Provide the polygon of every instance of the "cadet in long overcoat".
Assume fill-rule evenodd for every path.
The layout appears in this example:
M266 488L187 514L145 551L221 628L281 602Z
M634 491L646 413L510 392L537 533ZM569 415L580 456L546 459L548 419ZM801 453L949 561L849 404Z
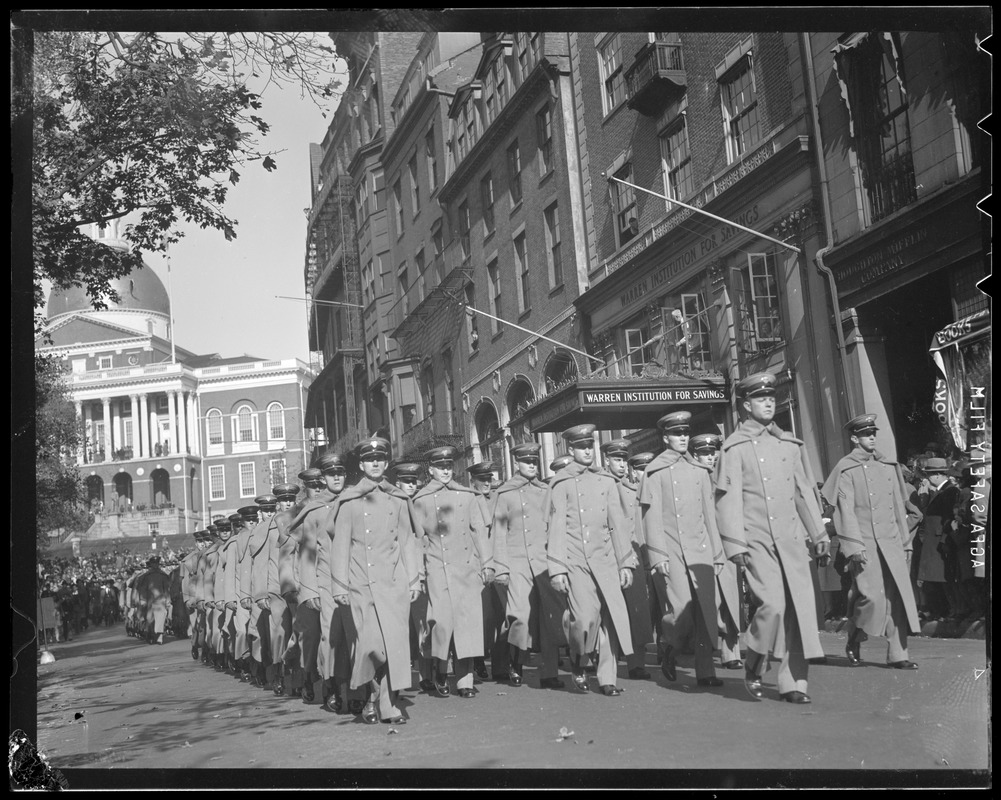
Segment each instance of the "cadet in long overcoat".
M192 642L191 647L192 659L199 659L199 648L204 647L204 611L198 608L198 603L200 592L200 564L204 551L208 545L207 531L198 531L194 533L196 549L187 554L180 564L181 590L181 598L188 612L190 622L189 633Z
M234 652L244 681L250 681L253 677L250 667L250 624L253 605L250 590L250 583L252 571L252 556L250 552L250 542L254 529L259 521L259 512L258 505L239 508L242 527L237 535L235 584L237 603L237 607L234 612Z
M374 699L361 711L364 722L373 722L376 712L383 721L400 724L406 721L394 701L394 692L411 686L409 627L410 604L419 593L422 576L416 536L416 515L406 495L383 478L388 462L389 442L379 436L359 444L358 453L364 475L359 483L345 490L333 515L334 532L331 559L333 595L339 604L349 603L357 635L351 679L352 689L371 685Z
M676 680L675 658L681 643L694 633L695 671L698 685L717 686L723 683L714 675L713 652L718 643L716 577L723 568L724 556L715 518L715 507L709 467L701 464L687 452L691 414L685 410L664 415L657 423L667 448L647 465L640 489L639 500L648 555L663 597L661 626L664 644L662 670L669 681Z
M415 494L413 501L425 538L424 545L429 603L428 617L431 643L431 656L438 661L435 680L436 692L446 696L449 691L445 675L450 645L454 644L457 690L461 697L473 696L472 660L484 654L483 618L481 592L484 585L493 579L493 563L477 492L452 480L456 448L442 447L428 452L431 480Z
M171 607L170 598L170 577L160 569L160 557L154 556L147 563L148 571L137 583L141 607L145 612L146 623L147 641L162 645L166 618Z
M484 633L484 654L490 656L491 668L489 677L486 671L484 658L475 658L474 663L474 672L482 681L490 677L495 681L508 680L509 658L505 613L506 601L506 586L491 582L482 587L481 593ZM492 520L491 510L493 499L492 484L496 466L491 460L474 464L468 468L470 486L479 496L479 502L491 553L493 549L491 528Z
M544 516L544 504L548 486L538 478L540 444L526 443L511 448L519 472L496 490L491 511L491 536L494 548L495 584L506 585L506 604L505 613L508 629L510 683L520 686L523 681L522 668L526 654L533 649L541 651L540 685L544 688L560 688L563 684L558 678L559 647L567 643L564 621L565 602L551 587L546 554L546 520Z
M819 637L808 541L813 543L817 556L827 555L829 540L823 523L816 483L810 472L802 442L774 424L776 377L768 372L747 376L736 387L746 418L723 444L717 471L717 520L726 556L745 569L750 589L761 602L750 622L746 636L745 679L752 696L761 697L761 678L769 651L782 661L778 674L778 692L790 703L810 703L807 691L808 659L824 657Z
M221 656L221 634L219 630L219 622L221 618L220 603L215 600L215 578L220 558L220 549L224 542L222 538L224 527L228 536L228 520L219 520L208 526L209 543L203 555L199 565L201 576L198 584L201 590L200 602L205 611L206 635L206 646L202 654L202 662L217 666Z
M266 602L262 603L261 599L266 599L267 589L268 554L267 550L269 525L276 509L277 499L274 494L265 494L254 499L259 508L259 520L253 527L248 545L248 555L250 559L250 573L247 579L247 593L250 603L250 616L248 624L249 655L252 680L255 685L265 685L269 683L267 669L270 665L270 611Z
M285 693L284 672L284 659L292 634L294 611L294 596L297 586L294 573L297 541L288 533L294 516L295 499L300 490L299 485L288 483L275 486L273 490L277 499L276 512L269 522L265 550L267 554L267 574L265 595L256 601L266 603L269 618L270 664L270 677L274 693L279 696Z
M544 502L548 524L547 559L551 582L556 590L567 595L569 610L568 634L574 687L579 691L587 691L587 682L583 670L583 657L597 653L597 676L602 693L610 697L621 693L616 684L616 661L618 648L626 655L632 654L628 613L622 591L630 585L637 560L630 543L630 523L624 516L615 481L594 464L594 426L589 424L570 428L562 434L573 449L574 460L553 477Z
M602 444L600 448L604 458L605 470L617 483L619 497L625 519L633 523L630 527L630 543L639 564L631 584L623 591L630 622L630 630L633 653L626 657L629 677L633 679L650 679L650 674L645 668L646 645L653 640L653 629L650 611L651 602L646 574L646 549L643 539L642 528L637 526L638 514L638 483L633 482L628 473L629 439L616 439Z
M224 652L226 656L227 666L236 674L239 670L236 651L237 629L237 612L240 607L237 592L237 585L239 542L239 534L243 527L243 516L238 513L229 516L231 535L220 549L220 560L216 573L216 581L215 592L217 603L221 601L223 613L220 624Z

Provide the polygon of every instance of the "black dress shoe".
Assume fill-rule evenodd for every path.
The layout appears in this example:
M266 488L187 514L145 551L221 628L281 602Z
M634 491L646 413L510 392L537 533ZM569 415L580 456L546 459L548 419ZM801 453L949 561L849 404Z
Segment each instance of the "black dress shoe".
M374 703L370 701L364 705L359 716L365 724L378 724L379 720Z
M674 652L674 648L669 646L665 648L665 652L661 661L661 667L662 673L667 680L673 682L677 680L676 667L676 661Z
M387 719L383 719L382 722L387 724L396 725L401 725L406 724L407 720L404 716L400 715Z
M421 691L428 693L435 692L435 682L429 679L424 679L419 682L419 687Z
M361 714L365 706L365 701L357 699L351 699L348 704L348 712L356 716Z
M304 703L312 703L314 700L314 691L311 683L307 683L302 687L301 692L301 696Z
M323 710L327 711L331 713L340 714L343 709L343 701L341 697L335 694L336 695L331 695L326 698L322 706Z
M731 670L736 670L740 669L743 665L740 660L731 660L721 664L721 668Z
M198 651L198 647L194 645L191 649L191 651L192 659L197 661L199 657Z
M489 680L489 673L484 665L481 665L474 667L474 677L482 682Z
M450 688L446 678L438 676L433 682L435 693L440 697L444 698L450 696Z
M622 694L622 690L614 685L601 685L600 688L601 693L605 696L618 696Z
M550 678L542 678L540 681L540 688L547 689L561 689L565 687L565 683L558 677L552 677Z
M628 678L635 680L646 680L651 678L651 674L643 667L635 667L628 670Z
M908 670L914 670L918 669L918 665L914 662L907 660L888 663L889 666L895 669Z
M285 689L283 680L279 677L275 682L272 692L277 696L283 696L285 693Z
M518 672L512 670L509 675L508 680L511 686L521 686L523 683L523 676Z
M762 682L760 677L753 673L745 672L744 684L745 688L750 695L756 699L761 699L763 695Z
M723 681L717 677L713 676L712 677L698 678L697 683L698 686L707 687L720 687L724 685Z
M787 702L795 704L808 704L812 702L810 696L804 693L797 691L790 692L780 694L780 697Z
M473 697L475 694L475 690L468 688L459 688L457 691L458 697L466 699Z
M571 675L572 686L579 692L589 692L587 678L584 672L573 672Z
M862 666L863 663L860 657L860 643L850 641L846 646L845 652L850 666L855 667Z

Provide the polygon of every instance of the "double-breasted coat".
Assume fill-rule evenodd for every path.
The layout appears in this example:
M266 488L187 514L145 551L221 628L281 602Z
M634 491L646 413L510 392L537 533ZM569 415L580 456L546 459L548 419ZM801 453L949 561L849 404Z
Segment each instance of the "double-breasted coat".
M547 522L544 516L544 504L548 488L539 478L531 479L516 474L496 490L491 512L494 569L497 577L507 575L509 580L505 613L509 625L508 642L522 650L540 647L540 629L555 640L557 646L567 644L563 620L565 604L548 585L549 579L546 545ZM531 599L536 580L540 582L538 600L534 605Z
M263 660L267 655L262 649L265 643L269 642L269 624L266 618L270 612L266 613L258 606L258 601L267 598L268 554L267 550L268 540L268 530L273 514L262 514L260 521L253 526L248 543L249 574L246 579L246 593L251 602L248 627L248 636L251 640L251 656L257 660ZM266 617L262 621L262 614Z
M450 641L454 638L455 653L458 660L484 656L484 623L481 593L484 585L482 573L494 565L478 493L454 481L446 485L436 480L432 480L417 492L413 499L418 521L424 533L424 550L429 600L428 620L431 631L431 657L447 660Z
M296 592L297 584L295 573L297 540L290 534L290 527L294 516L291 510L278 511L272 518L268 526L267 539L265 550L267 554L267 579L266 592L270 613L270 626L271 660L274 665L282 662L292 633L292 607L283 596L288 592Z
M780 659L786 656L785 618L786 614L785 585L792 600L805 658L821 658L824 654L819 639L809 546L829 541L823 521L816 485L805 457L803 442L772 423L766 426L747 418L723 443L717 468L717 520L726 558L742 553L750 555L746 571L751 589L763 602L747 632L746 645L759 655L771 652Z
M644 648L653 638L650 609L650 598L647 568L647 554L638 506L638 494L639 486L626 478L617 478L609 473L616 482L625 520L629 523L630 543L638 564L632 583L623 592L630 621L631 639L634 648Z
M911 585L906 555L912 548L905 504L905 491L903 475L898 463L877 453L871 454L860 448L856 448L840 460L823 486L822 495L835 509L833 521L840 540L841 549L846 558L864 552L867 562L854 576L856 596L854 600L855 624L871 636L885 636L890 614L880 557L885 561L888 572L900 596L910 629L915 633L920 632L920 623Z
M615 480L595 466L589 467L572 462L554 476L544 503L548 523L547 540L547 560L550 576L566 575L569 583L568 601L570 606L569 641L572 652L581 657L596 651L603 602L623 654L632 655L629 619L618 572L624 568L634 569L639 565L630 543L630 521L625 518Z
M340 500L338 496L330 503L323 521L323 528L317 535L316 576L321 605L320 617L321 637L318 666L321 675L325 680L334 677L348 679L352 673L353 649L357 637L351 608L336 604L333 599L334 593L332 578L333 571L332 564L334 525Z
M332 588L335 595L347 594L357 635L350 686L357 689L372 680L380 666L387 665L390 685L394 690L411 687L409 628L411 591L418 590L423 576L416 535L416 515L406 495L387 481L376 482L364 476L361 482L342 491L333 521L334 534L330 561Z
M326 536L326 518L330 508L337 502L337 496L325 487L300 507L291 525L293 533L298 532L298 604L295 616L295 628L301 635L301 666L311 675L315 669L319 675L329 675L326 664L329 655L327 643L333 612L332 597L327 596L325 605L317 570L317 561L321 544L321 537ZM316 609L309 608L305 603L314 599L320 606Z

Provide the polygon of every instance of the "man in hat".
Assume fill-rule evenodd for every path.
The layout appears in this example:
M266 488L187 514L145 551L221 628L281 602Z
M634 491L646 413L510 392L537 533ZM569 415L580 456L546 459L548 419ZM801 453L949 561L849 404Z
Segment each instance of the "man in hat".
M337 506L326 519L333 527L331 566L334 598L338 605L350 609L357 634L351 677L351 689L369 688L372 697L362 710L361 719L371 725L379 720L399 726L407 721L396 704L397 690L411 686L409 635L410 605L418 597L423 573L417 543L417 521L411 502L404 493L384 479L389 457L389 442L381 437L373 437L358 444L357 451L363 475L358 484L343 492Z
M723 569L724 557L717 527L710 469L688 453L691 412L678 410L661 417L658 424L666 449L646 466L639 496L643 528L661 610L661 632L664 645L660 669L669 682L677 680L676 656L681 644L694 635L695 669L697 684L703 687L718 687L723 683L715 674L713 655L717 639L716 577Z
M481 596L484 621L484 654L489 653L491 658L491 678L495 681L508 681L508 642L505 621L506 587L492 582L482 587ZM488 539L492 542L491 526L492 520L490 509L492 504L493 491L492 487L496 466L491 460L474 464L467 469L470 477L470 486L479 496L479 503L486 527ZM488 678L484 658L474 659L474 675L482 681Z
M204 610L197 607L200 593L200 572L199 568L203 553L208 546L207 531L196 531L194 535L195 541L195 550L187 554L180 562L181 592L182 600L188 611L190 623L189 632L192 641L191 650L192 658L197 661L199 657L199 649L204 647L204 635L205 631Z
M740 669L742 665L739 643L740 628L739 623L740 617L739 592L741 581L737 565L725 558L722 570L716 577L717 587L717 613L716 622L720 638L721 666L725 669ZM690 451L697 462L709 469L712 484L715 489L715 471L719 458L719 452L723 441L720 435L713 433L703 433L691 437L689 444Z
M267 569L266 588L262 593L255 582L255 597L258 604L263 603L267 608L269 619L270 661L271 679L274 695L281 696L285 693L284 660L292 634L295 605L292 599L297 587L294 577L295 549L296 541L288 533L294 516L293 510L300 487L294 483L277 484L272 490L276 498L276 512L268 524L266 551L267 555Z
M569 638L573 686L578 692L588 691L583 662L585 655L597 661L597 676L601 692L606 696L616 696L622 693L616 685L617 655L620 645L625 656L632 653L628 614L621 590L630 586L638 562L630 544L629 523L624 517L615 481L594 464L594 424L574 426L562 434L572 450L574 461L556 474L548 490L544 506L548 522L547 557L551 583L556 591L567 596L569 608Z
M628 475L629 467L628 463L630 443L628 439L620 438L603 443L601 447L606 472L616 481L624 518L632 521L630 542L639 567L630 586L623 591L629 617L633 654L626 657L628 674L631 679L648 679L652 676L645 668L646 645L653 640L647 579L647 556L641 528L637 526L638 517L637 496L638 484L633 482Z
M540 688L562 688L564 684L558 677L559 647L567 642L562 622L564 602L550 584L546 554L546 525L544 509L547 487L538 477L540 444L524 443L511 448L517 473L499 488L494 497L491 514L496 576L494 583L504 587L506 598L505 616L508 627L509 665L509 681L514 686L522 686L524 660L532 649L541 650L542 660Z
M898 669L916 669L917 665L908 659L907 632L920 633L920 623L909 579L909 568L912 550L906 512L904 479L899 463L876 450L876 414L861 414L846 424L853 450L839 461L823 486L822 495L834 508L834 522L852 579L849 600L846 653L851 666L861 666L861 642L872 636L885 636L888 642L887 663Z
M946 459L938 457L926 458L923 470L930 487L924 511L924 523L922 531L922 549L917 578L922 584L927 609L933 617L940 619L953 615L952 590L946 588L952 581L955 555L952 551L949 535L956 520L955 509L961 490L950 473L950 466Z
M629 457L628 462L632 482L638 486L645 472L647 466L654 458L655 454L651 452L642 452Z
M269 610L266 602L262 605L261 600L266 598L268 559L267 544L270 521L276 510L277 498L273 493L266 493L254 498L259 510L257 523L253 525L247 547L248 571L244 578L245 591L249 606L249 618L247 630L251 681L252 685L266 687L269 683L266 672L270 662L270 631Z
M317 572L319 537L325 530L327 513L344 487L346 476L343 461L337 453L322 454L315 465L321 472L323 488L315 492L299 509L290 529L291 533L298 541L298 599L294 627L300 633L301 662L304 678L302 697L304 702L313 703L317 684L322 680L318 659L323 632L321 610L323 606ZM324 699L321 686L321 704ZM307 496L311 488L307 484Z
M546 480L547 486L551 485L552 481L556 474L574 461L573 455L565 454L556 457L549 465L549 468L552 474Z
M252 556L250 552L250 542L253 532L260 520L258 505L241 507L238 511L241 527L236 536L235 555L236 560L234 580L237 600L233 624L235 629L234 644L234 651L242 682L255 681L256 675L251 668L250 638L249 636L252 602L250 591L250 582L252 571Z
M138 582L141 608L145 613L147 637L147 641L152 644L162 645L165 629L165 623L171 607L169 592L170 588L170 578L160 569L160 556L152 556L146 563L147 571Z
M726 556L745 570L751 591L761 602L748 626L745 665L745 687L754 698L762 697L761 679L770 650L781 661L777 687L783 700L799 704L812 702L807 692L808 659L824 657L817 630L815 597L806 541L812 542L818 558L828 554L829 539L823 521L816 484L806 459L803 443L774 424L776 377L764 371L746 377L737 383L737 394L745 419L723 443L717 473L717 518Z
M427 453L431 480L414 495L413 502L425 536L425 556L429 602L428 618L431 638L431 656L437 660L434 681L436 693L442 697L448 696L447 665L450 649L454 647L456 686L459 697L473 697L473 658L484 656L484 643L481 589L495 577L486 528L477 493L454 480L454 461L458 453L454 447L446 446L433 449Z
M215 521L207 527L208 544L199 563L199 578L196 584L200 589L198 601L195 606L205 611L205 645L202 649L201 663L211 666L216 666L219 659L219 650L218 610L215 599L215 574L218 568L219 550L222 543L221 527L228 526L228 521L223 518Z
M426 586L423 586L421 592L415 601L411 603L410 623L411 660L416 663L419 679L419 689L428 693L434 692L433 665L430 655L430 645L428 615L429 604ZM393 466L396 486L409 498L413 498L419 489L420 465L412 462L400 462ZM423 540L419 531L417 552L423 560Z
M238 573L238 548L239 536L244 527L242 514L237 512L228 516L230 534L220 549L220 561L216 576L216 600L222 604L221 629L225 659L224 668L239 676L241 672L241 656L237 649L238 627L242 615L238 614L239 608L239 598L237 593ZM245 643L245 624L240 643Z

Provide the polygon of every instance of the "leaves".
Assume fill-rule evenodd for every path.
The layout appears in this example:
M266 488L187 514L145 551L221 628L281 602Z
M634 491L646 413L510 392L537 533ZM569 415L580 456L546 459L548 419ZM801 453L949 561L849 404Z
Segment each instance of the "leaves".
M273 171L277 166L274 160L269 156L264 158L263 163L264 168L268 171Z

